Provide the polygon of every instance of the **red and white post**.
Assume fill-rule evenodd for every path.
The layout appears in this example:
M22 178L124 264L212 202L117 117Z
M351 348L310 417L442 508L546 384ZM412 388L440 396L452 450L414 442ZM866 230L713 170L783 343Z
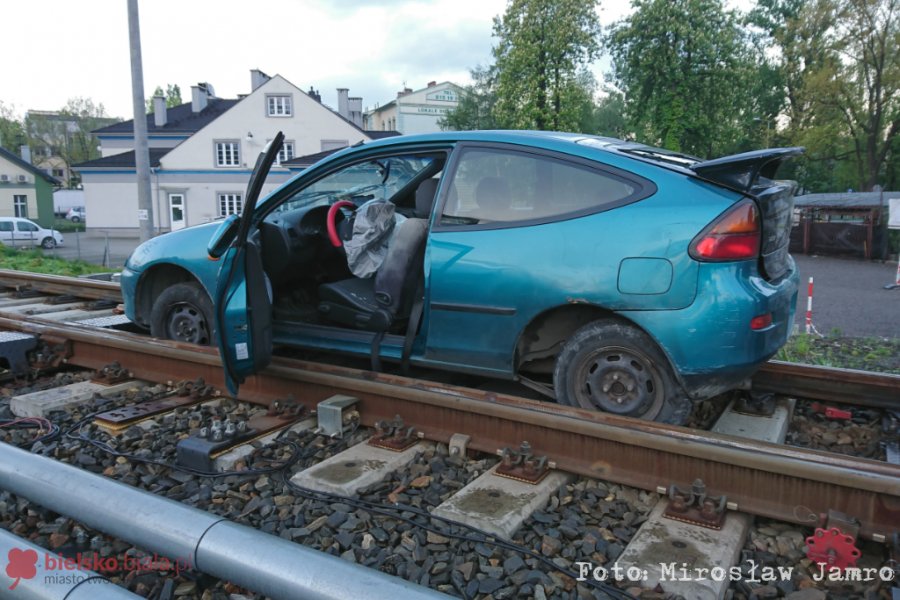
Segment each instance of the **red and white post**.
M814 284L813 281L813 277L809 277L808 290L807 306L805 324L805 330L806 334L810 334L813 330L812 321L812 304Z
M898 264L896 273L895 278L895 282L892 284L887 284L883 287L886 289L896 289L900 288L900 256L898 256Z

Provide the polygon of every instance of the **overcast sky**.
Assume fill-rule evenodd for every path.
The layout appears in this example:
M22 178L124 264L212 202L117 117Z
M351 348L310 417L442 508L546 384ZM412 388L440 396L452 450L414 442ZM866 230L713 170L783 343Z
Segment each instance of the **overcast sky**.
M179 84L184 99L190 100L190 86L202 81L211 83L219 97L230 98L250 91L250 69L257 68L269 74L279 74L305 91L314 85L328 105L336 106L336 87L349 87L351 96L362 96L365 109L390 101L404 85L418 90L430 81L468 83L470 67L491 62L492 18L505 10L507 0L139 0L145 96L149 96L157 85ZM4 26L0 41L3 71L0 81L0 99L20 116L28 109L53 110L61 108L69 97L88 97L104 105L111 116L132 118L130 66L126 0L3 0ZM599 13L604 27L628 12L630 0L602 0Z

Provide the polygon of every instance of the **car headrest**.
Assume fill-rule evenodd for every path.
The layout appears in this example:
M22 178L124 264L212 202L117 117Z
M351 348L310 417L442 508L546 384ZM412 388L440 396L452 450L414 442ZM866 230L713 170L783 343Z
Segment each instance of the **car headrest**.
M419 218L427 218L430 216L438 185L438 179L430 178L421 182L416 190L415 201L415 216Z

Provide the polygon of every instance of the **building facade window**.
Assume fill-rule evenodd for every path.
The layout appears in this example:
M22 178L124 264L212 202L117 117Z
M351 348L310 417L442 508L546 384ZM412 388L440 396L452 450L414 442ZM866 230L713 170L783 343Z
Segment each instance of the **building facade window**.
M269 95L266 97L267 103L267 115L270 117L288 117L292 116L292 97L289 95Z
M28 217L27 195L14 195L14 205L15 217L26 218Z
M65 174L64 170L59 168L54 168L51 173L53 177L63 177Z
M218 193L218 215L221 217L227 216L233 214L240 214L242 209L242 194L238 193Z
M283 145L278 154L277 160L276 164L280 165L282 163L290 160L295 157L294 150L294 141L285 141Z
M240 143L237 141L217 141L215 144L215 158L217 167L229 167L240 166Z

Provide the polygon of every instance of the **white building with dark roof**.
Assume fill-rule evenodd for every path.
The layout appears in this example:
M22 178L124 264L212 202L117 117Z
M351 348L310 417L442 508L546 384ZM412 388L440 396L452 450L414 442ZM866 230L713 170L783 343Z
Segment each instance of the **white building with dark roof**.
M264 194L291 177L290 171L279 164L298 156L324 151L372 139L361 127L361 115L353 122L352 113L342 114L322 104L317 93L308 94L279 75L270 77L257 69L251 72L251 93L236 99L217 98L210 84L193 85L191 102L167 109L163 97L154 98L154 112L147 115L151 168L151 189L155 228L159 233L206 222L241 211L247 183L258 154L279 130L285 133L285 144L278 162L269 175ZM138 234L137 184L134 152L133 121L128 121L102 128L96 132L101 142L102 158L77 165L84 185L86 220L90 232L130 237Z

